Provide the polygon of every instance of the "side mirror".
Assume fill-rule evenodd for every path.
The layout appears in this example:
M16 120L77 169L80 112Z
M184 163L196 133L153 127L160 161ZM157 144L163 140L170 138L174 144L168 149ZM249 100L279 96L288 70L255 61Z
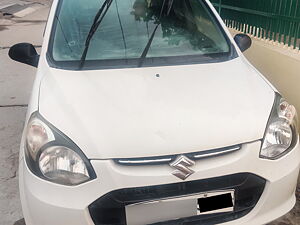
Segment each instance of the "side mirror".
M20 43L11 47L8 54L10 58L18 62L30 65L36 67L38 66L39 58L39 56L35 48L32 44L26 43Z
M252 44L252 40L251 39L248 35L244 34L237 34L234 38L235 41L242 52L243 52L250 48Z

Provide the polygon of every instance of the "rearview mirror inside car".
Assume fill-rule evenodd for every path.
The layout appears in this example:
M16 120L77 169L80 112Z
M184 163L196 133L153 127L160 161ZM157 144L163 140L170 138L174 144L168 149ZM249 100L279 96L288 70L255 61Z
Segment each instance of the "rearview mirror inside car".
M235 41L242 52L243 52L250 48L252 44L252 40L251 39L248 35L244 34L237 34L234 38Z
M22 63L36 67L38 66L39 58L39 56L35 48L32 44L26 43L20 43L11 47L8 54L10 58L18 62Z

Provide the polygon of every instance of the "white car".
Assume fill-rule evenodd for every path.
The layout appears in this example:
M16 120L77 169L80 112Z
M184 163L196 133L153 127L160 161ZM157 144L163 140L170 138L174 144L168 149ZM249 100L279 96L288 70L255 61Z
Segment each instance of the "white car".
M300 158L296 111L245 58L242 52L251 46L251 38L241 33L233 39L209 0L54 0L45 31L40 57L33 46L25 42L11 47L9 54L12 59L38 68L28 112L20 150L20 189L23 212L27 225L141 225L145 224L168 225L225 224L265 224L287 213L296 204L295 191L299 172Z

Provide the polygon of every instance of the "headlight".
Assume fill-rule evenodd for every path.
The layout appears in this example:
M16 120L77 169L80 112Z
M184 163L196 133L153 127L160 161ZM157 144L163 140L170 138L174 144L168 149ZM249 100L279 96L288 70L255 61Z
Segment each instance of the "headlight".
M287 153L294 147L298 139L297 124L297 116L296 112L295 107L291 105L286 101L278 94L276 94L276 97L272 112L268 123L264 138L260 155L261 158L272 159L277 159L281 157Z
M26 137L25 156L27 164L31 171L36 175L42 178L58 184L67 185L77 185L88 181L97 177L89 161L79 148L72 141L44 119L38 113L34 113L31 117L28 124L27 129Z

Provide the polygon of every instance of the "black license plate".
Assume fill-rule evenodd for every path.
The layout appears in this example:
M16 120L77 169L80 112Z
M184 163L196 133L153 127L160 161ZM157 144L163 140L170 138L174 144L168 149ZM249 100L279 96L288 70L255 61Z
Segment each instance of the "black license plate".
M198 198L198 209L200 213L200 214L209 213L227 212L231 212L233 211L234 203L234 199L233 192L229 193L226 193L217 195L209 196L201 198Z

